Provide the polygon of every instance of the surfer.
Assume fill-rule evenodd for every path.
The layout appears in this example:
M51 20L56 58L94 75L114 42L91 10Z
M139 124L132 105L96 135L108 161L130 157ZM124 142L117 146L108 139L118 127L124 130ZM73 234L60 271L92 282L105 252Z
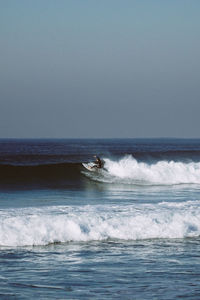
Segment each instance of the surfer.
M98 168L102 168L103 167L103 163L99 157L95 155L94 157L96 158L95 163L94 161L95 165L92 167L96 168L94 167Z
M104 161L99 158L99 157L95 155L94 158L95 156L95 161L93 162L86 163L82 163L82 164L87 170L91 171L95 171L99 169L102 169L104 166Z

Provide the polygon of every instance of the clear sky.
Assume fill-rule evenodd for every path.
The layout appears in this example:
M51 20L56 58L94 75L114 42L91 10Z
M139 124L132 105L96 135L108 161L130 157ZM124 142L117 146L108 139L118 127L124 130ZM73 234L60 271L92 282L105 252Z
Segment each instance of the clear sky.
M200 0L58 0L0 0L0 138L15 137L19 138L34 137L60 138L117 137L200 137Z

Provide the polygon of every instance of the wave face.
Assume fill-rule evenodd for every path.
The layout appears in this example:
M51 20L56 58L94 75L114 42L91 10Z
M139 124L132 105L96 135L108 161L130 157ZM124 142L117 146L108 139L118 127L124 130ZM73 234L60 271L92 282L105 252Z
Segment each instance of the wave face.
M117 205L113 206L108 205L84 206L74 207L76 206L60 206L37 208L9 209L0 212L0 246L7 246L47 245L53 243L62 243L74 241L77 242L83 242L108 240L138 240L162 238L173 238L198 237L200 234L200 202L189 201L184 203L160 203L159 205L151 204L129 205L125 207Z
M78 163L57 163L53 164L49 164L29 165L0 165L0 187L12 189L19 188L27 189L34 188L62 188L72 187L79 188L83 179L81 173L82 165Z
M33 178L38 178L42 179L48 178L76 178L80 176L80 174L81 164L75 163L56 163L54 164L50 164L28 165L10 165L4 164L0 165L0 177L2 180L11 178L9 179L16 178L14 179Z

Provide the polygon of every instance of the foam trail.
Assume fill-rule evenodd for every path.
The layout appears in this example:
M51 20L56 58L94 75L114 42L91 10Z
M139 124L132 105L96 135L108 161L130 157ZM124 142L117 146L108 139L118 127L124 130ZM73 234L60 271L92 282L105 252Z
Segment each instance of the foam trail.
M57 242L62 242L79 241L84 242L96 240L100 241L107 239L134 240L138 240L160 238L174 238L197 237L200 235L200 213L199 202L193 202L189 201L189 204L184 204L180 206L164 203L159 205L151 204L120 206L105 206L61 207L56 207L17 209L13 210L9 209L0 212L0 246L13 246L40 245L45 245Z
M185 184L200 184L200 162L194 162L186 163L182 162L166 161L159 161L156 163L151 163L139 162L130 155L125 157L118 161L113 161L109 159L105 159L105 167L106 171L101 173L104 175L95 179L102 181L114 183L115 182L119 183L132 184L157 184L162 185Z

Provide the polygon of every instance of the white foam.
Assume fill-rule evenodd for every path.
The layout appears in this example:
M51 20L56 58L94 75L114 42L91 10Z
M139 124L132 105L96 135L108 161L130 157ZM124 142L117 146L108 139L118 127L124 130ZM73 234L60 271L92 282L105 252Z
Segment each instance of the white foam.
M62 207L52 207L37 209L31 208L0 211L0 246L46 245L51 243L60 242L80 241L84 242L96 240L114 239L129 240L164 238L175 238L196 237L200 235L200 209L198 204L191 205L178 207L178 206L157 205L151 204L120 206L104 206Z
M124 184L143 184L162 185L185 184L200 184L200 163L196 162L184 163L185 162L164 161L160 161L156 163L149 163L139 162L130 155L125 157L118 161L113 161L109 159L105 159L105 171L102 172L102 176L95 177L95 179L100 181L113 183L115 182Z

